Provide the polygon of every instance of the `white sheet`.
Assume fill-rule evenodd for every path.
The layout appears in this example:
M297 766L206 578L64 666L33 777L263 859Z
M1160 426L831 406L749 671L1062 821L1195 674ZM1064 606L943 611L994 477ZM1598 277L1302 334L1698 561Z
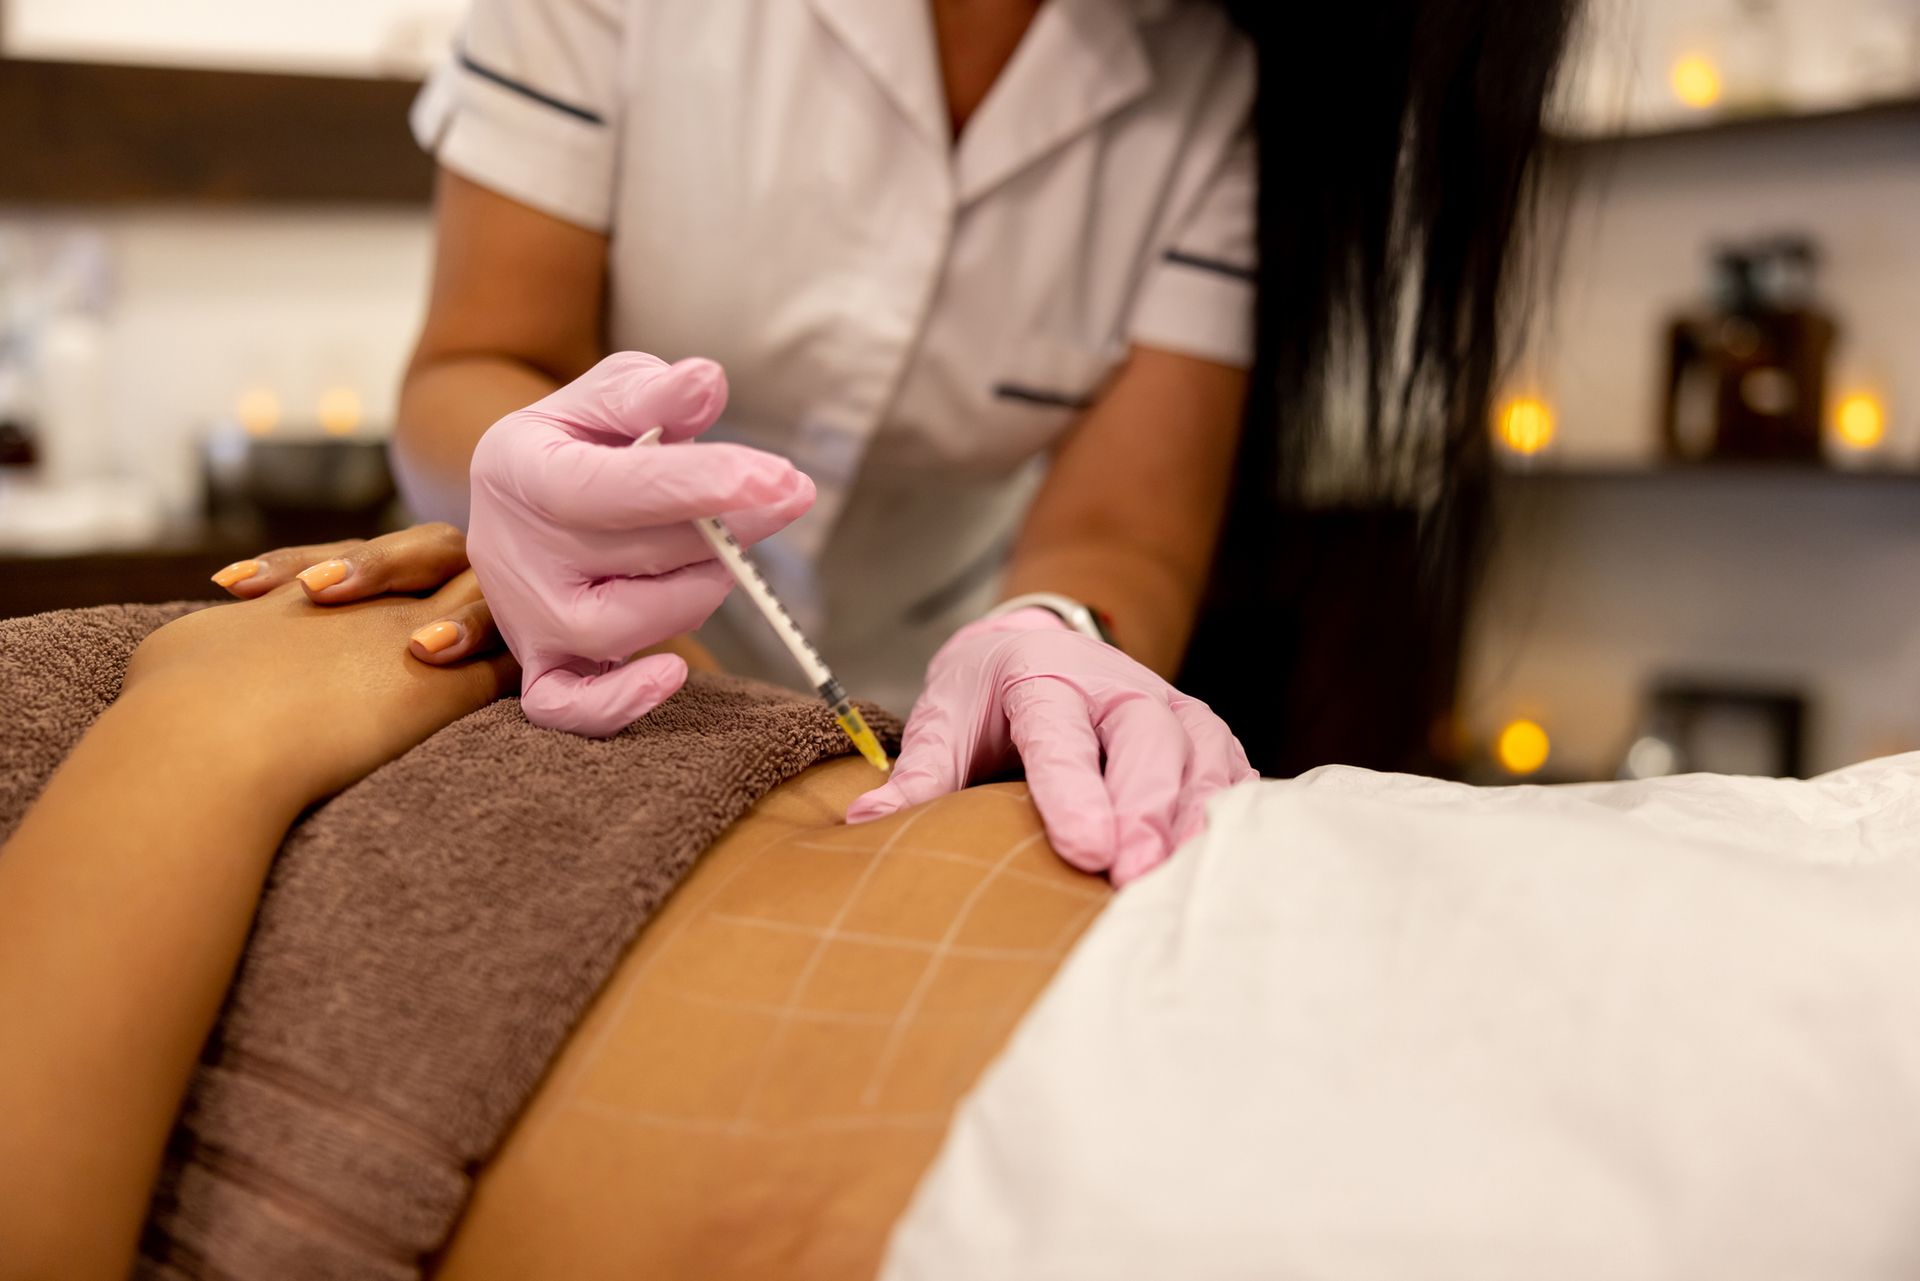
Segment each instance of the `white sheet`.
M1058 1279L1579 1278L1920 1278L1920 753L1805 782L1699 777L1630 784L1486 790L1340 768L1236 789L1216 802L1208 834L1115 900L966 1103L892 1243L887 1281Z

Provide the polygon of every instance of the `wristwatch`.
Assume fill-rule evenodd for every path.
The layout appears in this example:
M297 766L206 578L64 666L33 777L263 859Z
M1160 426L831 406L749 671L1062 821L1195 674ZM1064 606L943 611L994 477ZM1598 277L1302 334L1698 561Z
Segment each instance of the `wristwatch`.
M1037 592L1020 595L1002 602L984 615L985 619L997 618L1026 608L1038 607L1055 614L1072 630L1110 645L1115 644L1110 620L1099 611L1082 602L1058 593Z

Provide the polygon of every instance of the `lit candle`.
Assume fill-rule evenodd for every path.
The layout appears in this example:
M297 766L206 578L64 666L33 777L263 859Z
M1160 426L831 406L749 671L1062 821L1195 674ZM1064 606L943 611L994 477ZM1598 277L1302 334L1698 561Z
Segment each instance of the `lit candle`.
M1877 449L1885 440L1887 425L1886 408L1880 399L1871 393L1862 391L1846 395L1837 404L1832 425L1834 437L1843 448L1859 453Z
M1496 414L1496 435L1504 446L1518 455L1531 456L1545 450L1555 437L1556 425L1553 409L1543 398L1532 395L1521 395L1510 398L1501 405Z
M328 436L350 436L359 428L363 414L361 401L356 392L346 387L333 387L321 394L316 404L316 417L322 429Z
M1723 81L1720 71L1713 61L1701 54L1687 54L1674 63L1670 73L1670 84L1676 98L1689 108L1704 110L1719 104L1723 94Z
M1545 764L1551 752L1550 739L1544 728L1535 721L1520 719L1511 722L1501 729L1495 744L1495 756L1502 769L1515 776L1525 776L1537 773Z
M278 425L281 413L280 399L271 390L264 387L255 387L242 392L235 401L234 415L247 434L258 437L271 434Z

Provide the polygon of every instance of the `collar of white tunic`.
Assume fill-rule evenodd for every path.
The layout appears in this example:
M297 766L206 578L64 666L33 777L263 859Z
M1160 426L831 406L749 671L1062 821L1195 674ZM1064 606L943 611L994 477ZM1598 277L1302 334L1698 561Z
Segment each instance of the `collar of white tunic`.
M1032 161L1143 96L1152 87L1153 70L1141 28L1165 15L1177 0L1046 0L1009 62L955 145L952 141L929 4L893 0L807 0L823 22L881 86L927 145L952 152L958 202L965 204L980 197Z

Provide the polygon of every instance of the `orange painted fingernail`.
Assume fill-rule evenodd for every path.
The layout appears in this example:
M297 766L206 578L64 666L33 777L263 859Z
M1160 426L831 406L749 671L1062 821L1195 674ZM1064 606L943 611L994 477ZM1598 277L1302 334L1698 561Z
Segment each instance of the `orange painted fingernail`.
M423 627L411 635L410 640L430 654L438 654L452 645L460 638L461 632L459 625L453 622L442 620Z
M297 576L309 591L320 591L338 584L345 579L351 569L348 563L342 560L336 559L319 563L300 572Z
M228 588L257 574L263 567L263 562L257 559L251 559L233 562L211 576L211 581L223 588Z

